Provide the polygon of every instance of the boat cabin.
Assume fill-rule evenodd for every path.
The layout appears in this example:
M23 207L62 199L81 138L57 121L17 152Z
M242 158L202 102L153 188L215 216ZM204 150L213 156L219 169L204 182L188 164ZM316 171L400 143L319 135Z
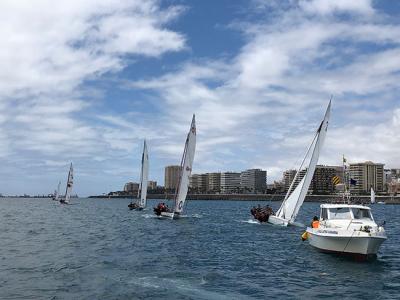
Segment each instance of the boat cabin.
M321 208L320 215L320 221L343 220L355 220L370 221L374 221L370 208L362 205L335 204L323 204L319 207Z

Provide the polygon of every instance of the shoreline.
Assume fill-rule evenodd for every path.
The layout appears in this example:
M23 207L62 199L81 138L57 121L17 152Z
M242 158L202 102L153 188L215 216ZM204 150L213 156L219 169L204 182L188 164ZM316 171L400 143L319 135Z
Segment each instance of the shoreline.
M232 201L282 201L286 195L282 194L216 194L187 194L187 200ZM340 195L307 195L305 201L306 202L318 202L323 203L338 202L337 199L341 199ZM400 204L400 196L393 197L391 196L376 196L376 203L381 201L387 204ZM168 200L173 198L174 194L147 194L148 199L154 199L158 200L163 199ZM129 199L136 198L131 196L114 196L101 195L97 196L90 196L87 198L110 199L118 199L125 198ZM362 195L360 196L355 196L353 197L363 203L370 203L370 195Z

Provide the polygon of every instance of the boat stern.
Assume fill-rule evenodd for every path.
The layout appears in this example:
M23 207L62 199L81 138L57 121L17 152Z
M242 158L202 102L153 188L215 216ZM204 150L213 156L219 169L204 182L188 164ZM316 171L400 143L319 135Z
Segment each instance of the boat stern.
M167 218L174 219L174 217L175 213L173 212L161 212L161 215L159 217L163 218Z
M289 223L288 220L272 215L270 215L268 219L268 223L275 225L284 226L284 227L288 226Z

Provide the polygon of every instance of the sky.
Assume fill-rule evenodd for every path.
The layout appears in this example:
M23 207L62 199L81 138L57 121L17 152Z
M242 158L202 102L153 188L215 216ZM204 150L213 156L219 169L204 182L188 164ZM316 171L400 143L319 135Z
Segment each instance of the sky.
M251 168L267 169L269 183L280 179L284 170L298 166L322 118L329 99L333 96L331 119L324 147L319 160L320 165L340 164L343 153L349 162L371 161L384 163L386 168L400 168L400 2L388 0L375 1L371 0L216 0L193 1L167 0L75 0L55 2L51 0L1 0L0 5L0 191L3 195L21 194L49 194L55 189L59 180L65 184L70 162L74 163L75 177L74 191L81 196L106 193L122 189L125 182L138 181L143 138L148 140L151 179L163 185L165 165L179 164L192 115L196 113L197 143L193 172L239 171Z

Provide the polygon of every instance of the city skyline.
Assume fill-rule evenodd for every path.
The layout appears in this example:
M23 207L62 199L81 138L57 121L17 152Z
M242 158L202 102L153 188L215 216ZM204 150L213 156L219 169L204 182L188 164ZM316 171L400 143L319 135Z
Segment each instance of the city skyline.
M69 163L74 162L75 172L74 193L84 196L118 190L125 181L138 181L143 138L147 139L149 147L150 178L162 184L164 180L164 166L179 164L192 114L196 114L198 141L192 173L205 173L220 170L237 171L254 168L267 169L269 180L279 179L285 170L296 168L320 121L329 99L333 94L332 114L325 144L318 164L340 165L343 153L350 161L361 162L369 160L382 163L391 168L400 168L400 102L398 97L400 70L400 3L393 1L270 1L264 0L238 1L109 1L99 5L97 1L70 1L54 5L51 1L41 0L33 7L27 2L0 2L0 31L5 38L0 40L0 61L2 65L0 88L0 194L36 194L53 191L60 179L65 184Z

